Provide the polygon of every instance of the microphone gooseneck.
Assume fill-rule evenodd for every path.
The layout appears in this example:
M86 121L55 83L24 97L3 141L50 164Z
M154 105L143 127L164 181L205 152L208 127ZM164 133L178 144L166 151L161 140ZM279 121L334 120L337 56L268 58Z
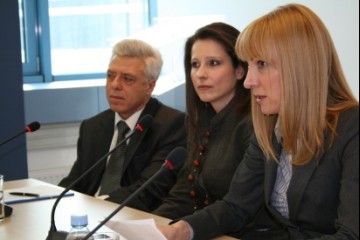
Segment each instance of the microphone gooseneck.
M0 143L0 146L5 144L10 141L25 133L37 131L40 127L40 123L36 121L34 122L33 122L26 126L25 129L15 135L4 141Z
M164 169L168 169L172 170L180 168L183 164L187 157L188 152L187 151L184 147L178 147L174 149L168 154L168 155L164 163L159 170L134 192L122 203L107 217L102 221L91 231L82 239L85 240L92 236L93 234L107 222L117 213L123 208L135 197L143 190L159 175L161 174Z
M62 231L58 232L55 223L55 211L58 204L62 197L75 185L84 177L97 166L105 159L111 154L121 145L131 137L134 133L138 132L142 132L145 130L144 129L148 128L152 125L153 121L153 117L152 116L148 114L141 118L134 130L114 147L114 148L107 153L101 158L93 165L89 168L82 174L73 182L66 187L63 191L57 198L53 206L51 213L51 224L48 236L47 236L46 240L65 240L67 232Z

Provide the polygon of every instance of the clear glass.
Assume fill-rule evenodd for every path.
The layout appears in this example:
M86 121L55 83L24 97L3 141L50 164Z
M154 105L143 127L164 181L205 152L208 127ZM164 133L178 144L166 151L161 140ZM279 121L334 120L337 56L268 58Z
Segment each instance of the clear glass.
M25 36L24 30L25 28L24 17L23 4L23 0L18 0L19 12L19 16L20 20L19 25L20 23L20 29L21 47L21 53L22 63L26 63L26 53Z
M110 58L112 46L117 42L149 26L149 12L147 0L58 0L54 1L49 1L49 14L52 75L68 75L79 74L102 73L106 71Z
M5 217L4 198L4 193L3 188L4 180L4 176L0 174L0 221L2 221Z
M95 240L99 239L114 240L120 240L120 235L118 233L112 232L98 232L100 233L95 233L93 236Z

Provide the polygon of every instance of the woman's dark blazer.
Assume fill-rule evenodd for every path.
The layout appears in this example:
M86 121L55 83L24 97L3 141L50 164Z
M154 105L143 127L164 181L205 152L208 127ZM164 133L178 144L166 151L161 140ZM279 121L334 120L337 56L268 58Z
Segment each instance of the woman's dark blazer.
M126 150L125 157L124 170L121 181L121 188L111 194L107 200L120 203L124 200L156 172L158 171L169 153L175 148L179 146L186 147L187 139L184 123L185 119L185 114L181 112L164 105L152 97L148 103L142 113L140 119L145 115L149 114L153 116L153 123L150 128L141 133L137 132L131 137ZM79 137L77 147L77 158L68 176L61 181L59 185L65 187L71 183L109 151L114 131L114 112L109 109L81 123ZM161 202L176 181L177 171L165 171L160 176L132 201L127 205L145 211L150 211L156 208ZM90 195L94 195L98 190L107 161L104 161L86 176L71 189Z
M211 204L225 196L229 189L230 184L237 167L243 158L245 152L249 144L250 137L253 131L251 119L250 115L241 114L236 110L237 102L234 98L223 110L216 114L207 117L209 110L205 108L200 112L199 117L200 127L202 128L199 145L202 145L202 133L210 129L210 135L208 142L205 146L206 151L202 154L203 158L199 158L197 150L194 156L189 156L188 160L179 174L178 180L163 203L163 204L152 213L172 219L176 219L191 214L204 207L204 201L208 195L208 202ZM189 182L188 177L193 171L193 162L195 159L200 161L201 169L200 173L193 182ZM190 193L193 184L196 188L196 196L190 198ZM194 202L194 201L196 201L196 208Z
M337 134L331 147L323 151L318 158L303 166L297 166L293 168L293 175L287 192L289 209L289 219L284 218L269 204L276 177L277 165L275 161L264 161L264 157L255 137L253 137L244 159L237 170L230 187L229 193L225 196L224 201L219 201L203 211L199 211L192 216L184 218L193 227L195 234L195 239L208 239L217 235L234 233L243 230L244 226L264 204L273 220L288 233L288 237L281 238L277 235L270 236L270 232L263 231L263 239L352 239L359 239L359 108L347 110L340 114L337 130Z

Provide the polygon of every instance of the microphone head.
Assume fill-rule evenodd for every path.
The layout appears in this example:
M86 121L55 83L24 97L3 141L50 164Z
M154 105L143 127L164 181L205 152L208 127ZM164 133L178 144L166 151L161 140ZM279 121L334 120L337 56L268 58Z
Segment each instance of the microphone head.
M137 125L136 124L136 129L141 132L148 128L152 126L153 122L153 117L149 114L146 115L140 119Z
M165 161L165 164L170 170L179 169L183 164L187 158L188 153L186 149L183 147L177 147L171 151L168 155Z
M26 132L32 132L37 131L40 127L40 123L36 121L33 122L26 126Z

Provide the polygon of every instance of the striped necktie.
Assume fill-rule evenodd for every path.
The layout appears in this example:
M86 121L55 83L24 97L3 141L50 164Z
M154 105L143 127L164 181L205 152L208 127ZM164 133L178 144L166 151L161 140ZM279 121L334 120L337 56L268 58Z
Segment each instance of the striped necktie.
M102 181L99 195L107 195L117 189L120 185L123 170L124 158L126 146L126 140L112 153L109 159ZM120 121L117 123L118 133L117 141L116 145L118 145L122 139L124 139L127 132L128 132L129 128L124 121Z

